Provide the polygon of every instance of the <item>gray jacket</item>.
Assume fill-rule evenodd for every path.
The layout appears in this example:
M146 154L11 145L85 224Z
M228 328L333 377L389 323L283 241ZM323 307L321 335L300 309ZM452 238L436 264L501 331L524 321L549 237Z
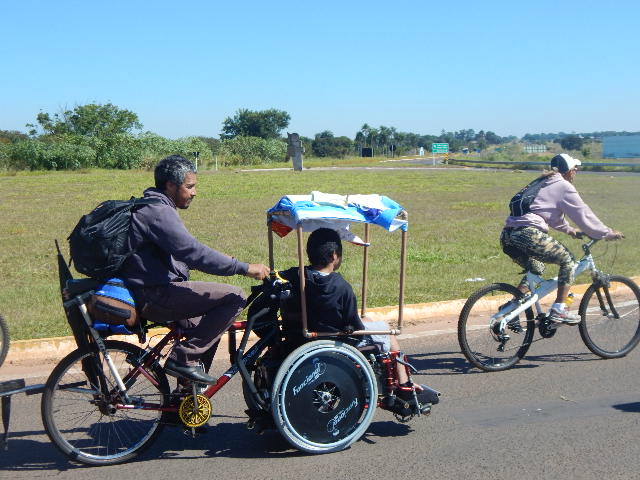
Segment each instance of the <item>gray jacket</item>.
M133 287L162 285L171 282L188 281L190 269L198 270L212 275L227 276L247 273L248 264L214 250L195 239L187 230L179 216L174 202L158 189L150 188L144 191L144 198L156 198L159 202L144 206L134 212L129 237L129 247L137 250L124 264L118 276Z

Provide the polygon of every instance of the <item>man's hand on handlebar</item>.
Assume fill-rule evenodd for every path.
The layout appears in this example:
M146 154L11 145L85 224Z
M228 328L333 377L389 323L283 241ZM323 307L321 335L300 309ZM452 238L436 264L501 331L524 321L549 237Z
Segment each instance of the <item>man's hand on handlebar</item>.
M576 230L568 234L573 238L578 239L582 239L587 235L583 232L578 230Z
M268 277L270 273L270 268L262 264L249 264L249 267L246 276L250 277L256 280L262 280Z
M610 241L617 240L625 238L624 234L619 231L613 230L603 238L607 241Z

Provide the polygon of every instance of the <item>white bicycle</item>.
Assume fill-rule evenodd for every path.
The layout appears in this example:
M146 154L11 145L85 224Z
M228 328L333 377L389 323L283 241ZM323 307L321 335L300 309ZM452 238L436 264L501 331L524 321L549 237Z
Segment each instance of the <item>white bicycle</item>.
M465 357L475 366L485 371L499 371L511 368L526 354L532 342L536 325L542 338L551 338L559 325L551 322L540 304L540 300L557 289L557 278L546 280L528 271L527 278L532 289L530 293L524 294L511 284L497 283L488 285L472 294L466 302L460 314L458 326L458 340ZM586 270L591 272L592 282L582 297L578 311L581 318L579 329L582 339L591 352L603 358L620 358L633 350L640 340L640 290L634 281L624 276L605 274L597 269L590 248L598 241L593 239L582 246L584 254L577 266L575 273L576 277ZM537 314L532 310L535 305Z

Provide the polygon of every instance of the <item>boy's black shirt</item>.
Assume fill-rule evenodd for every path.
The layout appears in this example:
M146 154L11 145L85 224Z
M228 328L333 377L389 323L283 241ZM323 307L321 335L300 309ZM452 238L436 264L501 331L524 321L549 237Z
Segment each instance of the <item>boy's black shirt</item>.
M344 332L348 327L354 330L364 330L364 326L357 312L357 301L351 285L336 271L325 276L313 271L309 267L305 267L306 293L308 320L308 327L310 331L323 332ZM294 296L298 297L299 287L299 267L293 267L280 273L280 274L292 284Z

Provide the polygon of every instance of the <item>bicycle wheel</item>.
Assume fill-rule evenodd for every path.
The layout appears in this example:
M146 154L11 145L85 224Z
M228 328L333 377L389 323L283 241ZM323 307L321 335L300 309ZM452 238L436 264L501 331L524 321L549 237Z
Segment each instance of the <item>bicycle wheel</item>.
M535 329L535 324L533 310L529 308L508 323L505 327L503 333L499 331L500 322L492 321L492 316L502 310L505 314L517 307L517 302L509 309L503 306L514 298L520 298L524 295L516 288L509 284L497 283L486 286L472 294L464 305L459 318L458 329L458 338L461 349L466 358L475 366L485 371L499 371L508 369L517 363L526 353L532 341Z
M4 319L0 314L0 367L6 358L9 348L10 339L8 325Z
M621 276L613 276L609 277L609 285L602 287L592 284L585 293L580 304L579 312L581 316L581 321L579 329L582 339L591 352L603 358L618 358L624 356L634 348L640 340L640 289L631 279Z
M148 370L152 379L136 372L125 381L129 399L127 408L119 408L124 404L113 376L102 356L75 350L65 357L54 369L47 381L42 399L41 408L44 427L54 445L72 460L91 465L110 465L125 462L137 456L159 433L162 427L163 412L157 409L140 408L144 406L160 408L167 405L169 398L169 385L164 371L157 365ZM123 380L133 369L131 361L143 352L139 347L121 341L106 341L105 346L116 368Z

